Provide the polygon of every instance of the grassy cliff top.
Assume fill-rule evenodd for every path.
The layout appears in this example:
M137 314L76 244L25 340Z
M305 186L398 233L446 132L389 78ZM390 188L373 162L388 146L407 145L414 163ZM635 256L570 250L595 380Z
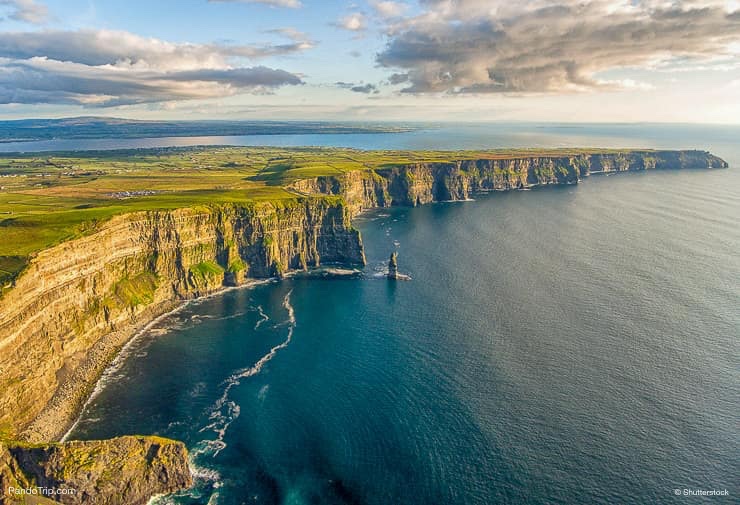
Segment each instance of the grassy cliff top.
M32 254L60 242L88 232L93 224L106 220L115 215L144 210L170 209L224 203L271 202L299 198L285 186L300 179L414 163L448 162L469 159L502 159L537 156L564 156L616 151L595 149L530 149L450 152L428 151L366 151L331 148L276 148L202 147L65 153L0 154L0 290L22 270Z

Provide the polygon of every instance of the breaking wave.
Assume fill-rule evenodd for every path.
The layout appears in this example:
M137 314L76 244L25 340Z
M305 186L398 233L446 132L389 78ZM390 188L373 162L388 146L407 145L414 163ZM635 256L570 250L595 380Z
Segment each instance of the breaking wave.
M296 322L294 309L290 301L292 290L286 294L283 300L283 307L287 310L288 317L285 323L288 329L285 340L272 348L253 365L236 371L223 382L225 386L222 394L215 403L208 418L209 423L198 431L201 432L211 431L216 435L214 439L199 441L191 451L190 458L191 472L194 478L214 490L222 486L222 478L218 470L209 467L203 464L202 458L208 456L215 458L227 445L224 439L229 427L240 415L240 408L238 404L229 398L231 390L245 379L259 373L267 363L275 357L279 351L287 347L292 340ZM260 305L258 309L261 317L255 328L269 319ZM218 497L218 491L209 497L215 501ZM267 390L264 386L260 391L260 395L264 395Z
M254 327L255 331L256 330L264 323L269 320L269 316L265 313L262 306L258 305L257 309L259 313L260 318L256 323Z

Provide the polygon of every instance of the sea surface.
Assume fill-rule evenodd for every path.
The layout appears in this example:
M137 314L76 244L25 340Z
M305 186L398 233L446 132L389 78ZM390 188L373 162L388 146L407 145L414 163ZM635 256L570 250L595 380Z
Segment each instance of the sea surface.
M736 147L740 140L740 125L624 124L533 123L521 122L512 123L494 122L490 123L440 124L417 124L414 130L398 133L317 134L174 137L139 138L67 139L0 143L0 153L90 150L104 150L215 145L296 147L306 146L349 147L360 149L430 149L453 150L522 147L601 147L706 149L708 145L728 144Z
M488 137L483 126L447 127L402 138L388 148L545 146L695 147L709 149L732 164L729 170L688 170L592 176L579 185L480 195L473 201L374 211L358 219L369 263L358 278L299 277L231 291L192 303L157 322L130 345L105 376L70 438L84 439L150 432L183 440L191 451L196 488L155 502L185 504L564 504L739 503L740 484L740 130L716 127L583 126L571 128L494 129ZM382 276L390 252L398 250L400 271L413 277L409 282L390 282ZM685 489L727 490L730 497L675 496Z

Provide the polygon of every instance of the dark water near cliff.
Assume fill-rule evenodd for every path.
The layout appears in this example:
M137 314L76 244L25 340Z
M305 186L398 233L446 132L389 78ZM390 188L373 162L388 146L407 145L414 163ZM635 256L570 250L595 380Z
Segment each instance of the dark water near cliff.
M197 489L160 503L370 504L621 503L726 503L739 497L740 411L740 169L641 173L588 178L582 185L480 196L477 201L377 212L359 221L370 262L361 279L294 279L226 293L191 305L161 322L129 348L85 413L72 438L108 437L128 433L156 433L187 441L198 473ZM373 276L397 248L402 272L410 274L414 281L394 283ZM694 139L740 167L740 149L731 142ZM731 498L674 497L674 489L728 489ZM655 145L663 140L659 131L645 142Z

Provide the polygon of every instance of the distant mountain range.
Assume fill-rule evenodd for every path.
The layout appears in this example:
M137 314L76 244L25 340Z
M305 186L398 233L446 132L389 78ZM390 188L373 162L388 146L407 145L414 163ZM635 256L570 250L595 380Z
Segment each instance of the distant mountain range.
M306 121L247 121L225 120L195 121L150 121L102 117L75 117L56 119L32 119L0 121L0 142L10 142L61 139L139 138L153 137L207 136L270 135L280 134L355 133L388 133L408 131L413 127L375 123L326 122Z

